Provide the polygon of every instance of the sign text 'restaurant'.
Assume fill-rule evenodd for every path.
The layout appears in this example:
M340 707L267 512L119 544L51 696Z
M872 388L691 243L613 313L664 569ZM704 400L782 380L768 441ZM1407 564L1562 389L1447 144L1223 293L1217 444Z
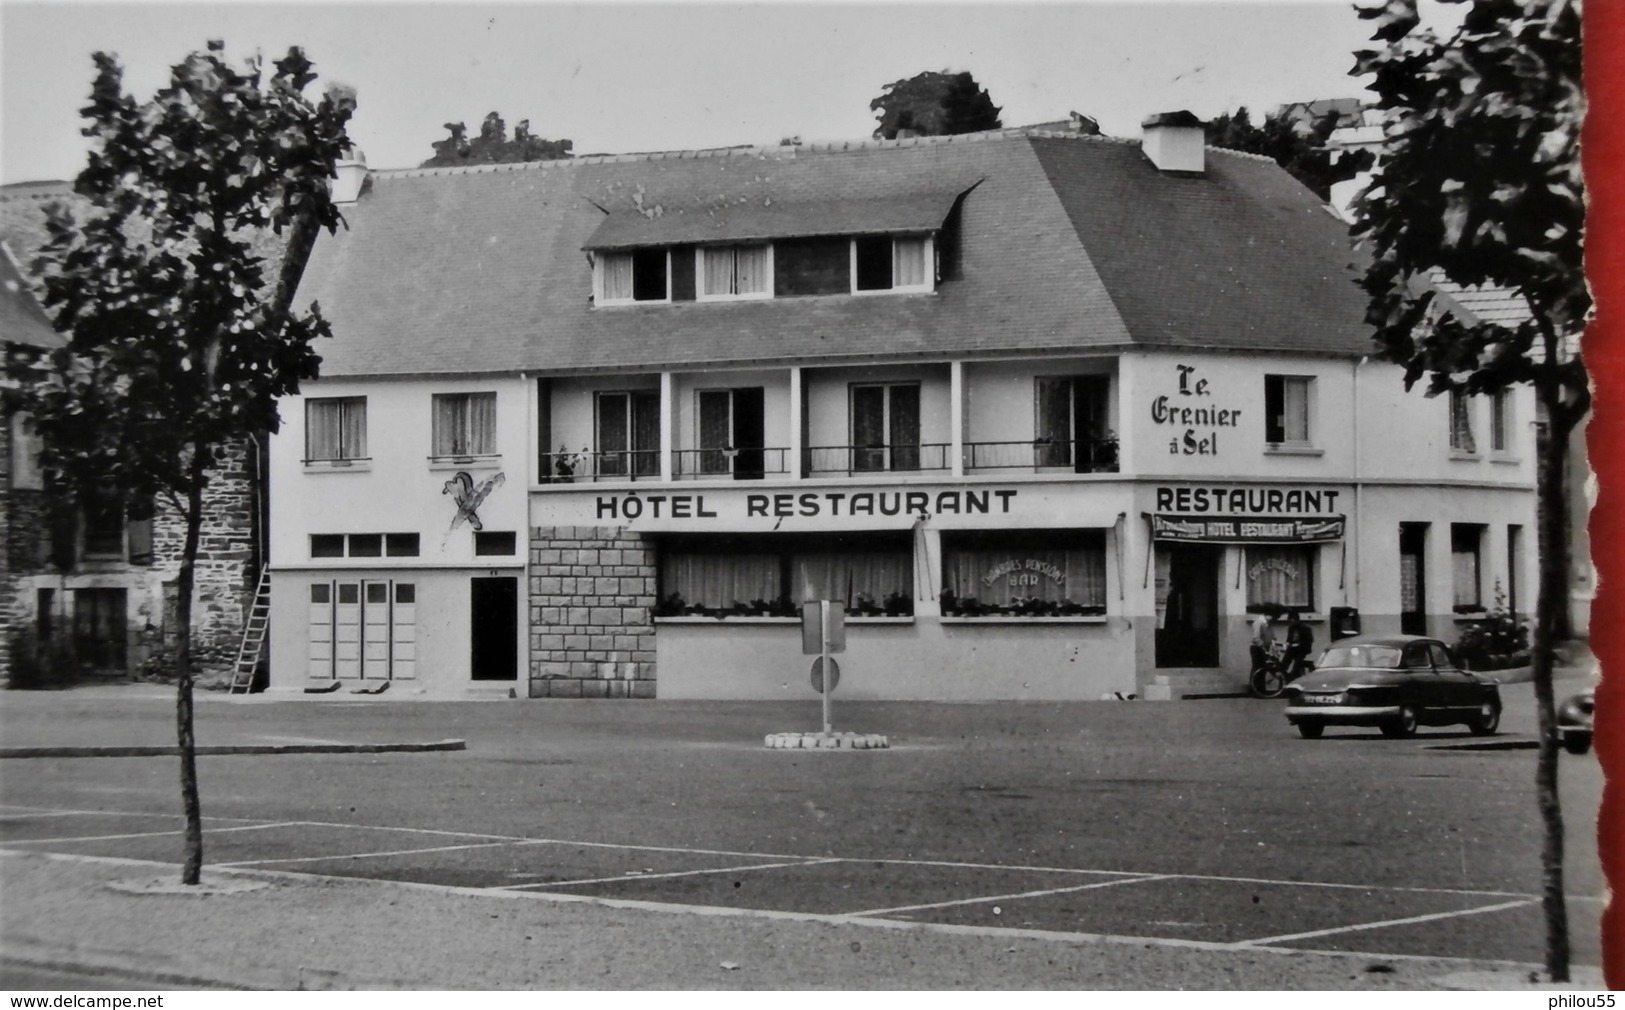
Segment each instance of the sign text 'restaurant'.
M992 489L984 491L958 490L933 493L923 491L885 492L754 493L743 496L744 517L792 517L957 514L1009 514L1017 489ZM631 494L596 497L596 518L633 521L643 518L718 518L720 514L707 508L704 494ZM739 499L728 499L736 505Z
M1290 488L1249 488L1214 486L1206 487L1160 487L1156 489L1156 511L1165 513L1243 515L1291 515L1335 513L1338 490Z

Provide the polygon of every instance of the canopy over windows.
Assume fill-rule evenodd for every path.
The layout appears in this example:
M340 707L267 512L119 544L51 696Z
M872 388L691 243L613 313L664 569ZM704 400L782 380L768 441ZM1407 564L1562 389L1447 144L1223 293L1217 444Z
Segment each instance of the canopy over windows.
M922 234L940 230L960 192L933 191L878 198L809 202L781 202L771 199L690 209L615 213L608 215L582 248L595 251L699 243L736 243L835 235Z

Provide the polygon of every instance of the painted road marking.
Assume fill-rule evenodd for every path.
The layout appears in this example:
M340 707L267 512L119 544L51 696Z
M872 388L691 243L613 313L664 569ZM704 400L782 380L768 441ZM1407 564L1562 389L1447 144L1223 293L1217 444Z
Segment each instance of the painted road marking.
M1250 941L1242 941L1237 946L1267 945L1342 933L1377 929L1500 911L1536 904L1539 899L1530 898L1474 908L1433 913L1409 917L1267 937Z
M263 865L373 858L507 846L521 846L539 844L530 842L504 840L432 847L356 853L338 853L301 857L288 857L253 860L244 860L210 864L215 867L249 867Z
M1009 901L1027 898L1036 898L1127 884L1170 879L1172 875L1148 875L1139 877L1098 882L1089 884L1016 893L986 896L844 913L851 916L878 916L913 911L999 901Z
M37 844L102 841L175 836L184 834L184 828L175 830L111 834L88 836L8 840L5 844ZM211 833L237 832L259 830L270 828L296 826L301 822L274 822L276 823L253 824L209 829Z
M685 877L812 865L850 861L841 858L819 857L782 862L754 864L706 869L652 873L636 873L596 878L501 886L493 889L515 890L621 882Z

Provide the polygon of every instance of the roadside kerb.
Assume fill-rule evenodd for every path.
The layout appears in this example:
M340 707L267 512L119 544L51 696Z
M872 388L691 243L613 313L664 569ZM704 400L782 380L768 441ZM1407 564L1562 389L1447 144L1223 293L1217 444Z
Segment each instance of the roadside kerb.
M194 747L194 753L200 756L241 755L383 753L461 751L466 749L466 740L452 739L443 741L376 744L286 744L264 745L210 745ZM149 757L179 755L180 747L173 745L160 746L80 746L0 748L0 758Z

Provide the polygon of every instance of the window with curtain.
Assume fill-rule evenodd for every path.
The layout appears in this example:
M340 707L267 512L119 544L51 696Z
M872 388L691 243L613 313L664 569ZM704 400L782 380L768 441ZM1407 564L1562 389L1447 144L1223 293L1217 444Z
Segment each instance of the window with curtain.
M1452 450L1464 453L1476 453L1477 449L1472 427L1469 396L1458 390L1453 390L1449 392L1450 446Z
M1509 452L1511 448L1511 400L1512 394L1510 390L1501 390L1492 395L1490 402L1491 410L1490 430L1491 442L1491 451L1499 453Z
M1302 612L1313 612L1315 608L1316 563L1320 552L1317 546L1285 544L1281 545L1251 545L1246 548L1245 561L1248 610L1296 610Z
M860 471L914 471L920 468L920 386L916 383L900 384L859 384L851 388L853 470Z
M496 451L496 393L439 394L433 397L433 456L463 456L494 455Z
M655 391L632 391L628 392L598 392L595 397L595 441L598 461L596 473L603 475L655 476L660 472L659 449L660 439L659 416L659 393Z
M1310 417L1310 396L1313 378L1304 376L1265 375L1266 441L1272 444L1292 444L1307 445L1311 443Z
M1104 613L1106 605L1106 559L1104 530L1077 530L944 532L942 536L943 596L944 613L971 616L989 612L1042 616Z
M855 268L854 289L858 291L929 290L934 279L934 272L928 263L930 248L928 240L923 237L862 236L854 239L854 258Z
M803 599L830 599L843 604L851 615L900 616L913 613L913 552L911 535L907 531L813 536L776 534L742 534L729 537L673 536L662 542L660 550L660 616L725 612L747 616L796 616Z
M734 246L713 246L703 248L702 292L705 297L766 297L772 294L770 245L738 245Z
M601 298L604 303L625 302L652 302L668 300L668 252L664 247L623 252L601 253L596 257L600 267L601 287Z
M358 460L367 458L366 397L345 397L341 398L314 398L306 400L306 461Z
M1451 524L1451 533L1453 600L1455 610L1459 612L1479 610L1483 607L1480 560L1483 527L1475 524Z

